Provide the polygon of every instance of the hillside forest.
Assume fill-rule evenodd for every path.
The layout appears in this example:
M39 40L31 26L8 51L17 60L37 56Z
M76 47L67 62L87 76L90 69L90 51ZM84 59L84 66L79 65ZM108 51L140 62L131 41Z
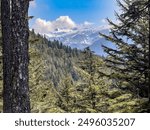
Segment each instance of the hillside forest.
M33 28L30 32L28 28L29 36L28 41L29 49L28 53L29 57L29 62L28 66L29 72L29 81L28 79L29 90L30 112L35 113L137 113L150 112L150 63L149 40L149 10L150 2L147 0L124 0L121 2L118 0L118 5L122 11L121 14L116 12L116 17L119 22L116 25L111 19L107 19L111 27L109 36L99 32L99 35L114 44L117 48L111 48L108 46L102 46L107 56L98 56L88 47L83 50L80 50L66 46L62 43L56 40L52 41L48 40L45 35L36 34ZM3 52L4 47L3 42L4 37L2 32L4 22L0 28L0 101L0 112L5 112L4 105L7 104L3 96L5 92L3 88L5 73L4 61L5 56ZM10 101L11 102L15 103L15 95ZM15 94L14 89L11 95ZM3 3L5 0L1 0ZM5 17L1 17L1 19Z

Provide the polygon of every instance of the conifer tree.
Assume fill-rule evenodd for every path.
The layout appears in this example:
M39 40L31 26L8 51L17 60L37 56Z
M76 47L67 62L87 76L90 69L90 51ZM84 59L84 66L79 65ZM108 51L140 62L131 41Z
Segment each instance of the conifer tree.
M108 83L105 82L105 79L99 75L99 71L103 65L103 62L101 58L93 54L95 53L91 51L89 47L87 47L83 52L83 57L81 61L80 62L80 66L87 74L87 76L84 82L84 84L81 84L77 87L81 89L82 87L82 95L81 102L83 102L82 104L80 103L82 107L84 112L107 112L108 105L107 102L107 93L106 95L108 88Z
M73 86L73 82L70 77L68 77L64 79L60 85L57 91L58 91L57 94L57 98L56 105L60 108L66 112L76 112L74 111L75 99L74 95L75 93L75 87Z
M107 66L112 68L112 73L108 76L113 79L114 83L114 84L118 84L117 87L119 87L123 89L125 89L131 92L136 96L144 97L148 97L149 77L149 12L148 14L149 1L147 0L138 0L134 1L128 0L123 0L123 2L118 1L118 3L122 10L122 14L117 14L116 12L116 15L119 21L119 24L116 24L112 22L112 21L108 19L109 24L112 26L110 36L105 35L101 33L99 34L104 37L108 40L112 42L116 45L116 48L110 48L106 46L103 46L105 51L108 55L106 61Z

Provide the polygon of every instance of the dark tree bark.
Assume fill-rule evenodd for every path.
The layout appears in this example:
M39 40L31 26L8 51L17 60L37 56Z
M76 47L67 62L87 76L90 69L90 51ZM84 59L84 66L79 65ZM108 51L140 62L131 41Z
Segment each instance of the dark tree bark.
M11 77L11 61L10 63L11 59L11 53L12 47L11 49L10 34L10 30L11 32L10 27L10 0L1 0L1 16L2 32L2 37L3 45L2 43L3 51L3 101L4 99L3 104L3 111L6 112L11 112L11 101L12 97L11 96L11 92L12 90L10 81Z
M3 40L3 56L4 84L4 91L3 110L4 112L19 113L25 113L30 112L30 101L29 96L28 75L28 62L29 64L28 47L29 30L28 25L28 13L29 1L27 0L2 0L2 26L3 32L2 30Z
M148 74L149 80L149 87L148 91L149 99L149 105L150 103L150 0L148 2L148 6L149 20L149 70Z

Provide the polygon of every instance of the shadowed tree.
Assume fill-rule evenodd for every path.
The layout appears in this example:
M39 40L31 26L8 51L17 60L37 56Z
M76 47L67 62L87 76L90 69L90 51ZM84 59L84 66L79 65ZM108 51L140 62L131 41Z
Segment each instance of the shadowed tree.
M150 61L149 60L150 56L149 49L149 11L148 11L150 3L148 0L135 0L137 1L125 0L121 1L121 2L118 0L118 3L122 10L122 14L116 14L119 21L120 21L119 24L116 24L112 22L112 21L108 19L108 21L112 27L111 30L111 35L109 36L103 34L99 34L104 37L108 40L112 42L116 45L116 49L110 48L106 46L103 46L105 50L105 51L108 55L106 62L107 66L112 68L114 71L109 76L113 79L115 79L115 82L118 82L120 87L124 86L123 89L127 88L127 90L130 90L136 96L144 97L145 98L149 98L149 102L150 100L150 84L149 69L149 65ZM124 85L122 84L125 83Z
M29 88L28 85L28 65L29 61L28 52L28 41L29 35L28 18L28 14L29 0L1 0L1 4L2 6L1 11L2 29L2 33L3 39L2 37L3 44L2 42L3 50L3 74L4 80L3 87L3 111L9 113L23 113L30 112Z

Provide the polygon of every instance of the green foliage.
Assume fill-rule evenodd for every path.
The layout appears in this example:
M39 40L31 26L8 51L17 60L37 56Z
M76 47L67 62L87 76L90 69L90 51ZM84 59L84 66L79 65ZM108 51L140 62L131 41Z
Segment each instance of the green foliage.
M30 90L31 108L31 112L41 112L45 113L47 112L54 113L67 112L82 113L111 112L144 112L147 105L146 102L148 100L142 99L134 98L134 96L128 92L122 90L117 88L111 88L111 80L101 74L101 72L110 72L110 70L105 67L105 63L102 58L96 56L91 52L86 52L91 50L86 50L82 53L78 51L80 58L76 55L75 57L71 56L70 57L70 53L66 53L64 48L59 49L48 47L48 45L41 41L45 39L40 36L38 36L31 32L29 42L30 40L30 48L29 52L30 56L29 77L30 76L29 80ZM0 109L2 112L2 79L1 77L0 86ZM56 82L51 76L54 72L56 74L52 75L58 80ZM74 71L74 76L70 72ZM55 68L51 68L52 65ZM61 53L60 55L56 53ZM54 63L57 61L59 63ZM68 62L70 64L68 67ZM57 82L57 85L54 83ZM2 67L1 63L0 67ZM61 57L64 56L64 58Z
M62 112L64 111L55 105L57 100L57 98L59 98L57 90L58 85L62 82L63 77L64 77L69 74L72 80L77 80L78 76L74 70L73 67L73 56L74 56L80 51L73 52L75 51L71 49L67 49L70 47L63 46L61 42L60 44L58 41L51 42L49 41L45 38L39 35L37 37L34 32L33 30L30 34L30 40L29 38L30 44L30 52L29 50L30 56L30 67L29 65L30 78L29 82L30 86L30 92L31 102L32 112Z
M147 65L148 61L147 56L148 52L147 47L148 43L147 36L148 30L147 15L143 15L146 11L144 9L139 15L139 12L144 6L145 1L138 0L138 2L132 3L131 1L125 0L126 6L120 3L119 4L123 9L123 14L118 16L121 22L118 26L109 20L110 24L113 26L111 36L102 35L108 40L112 41L118 48L114 49L104 46L105 51L108 53L107 59L102 58L93 54L93 52L87 47L83 52L76 49L72 49L55 40L53 41L49 41L43 36L34 33L34 30L30 31L29 48L30 61L29 70L30 102L31 100L31 111L36 113L40 112L59 113L71 112L76 113L88 113L117 112L146 112L149 107L147 96L144 89L148 87L144 87L148 84L146 75L148 71ZM2 55L0 52L0 112L2 112ZM136 10L136 15L134 15L132 9L135 9L135 7L139 7ZM123 39L130 39L131 43L129 44ZM1 32L0 34L0 51L1 47ZM137 17L142 14L142 20ZM135 22L133 25L133 19Z
M58 89L59 89L57 95L57 99L56 104L58 107L66 112L73 112L74 108L75 98L75 94L73 83L71 80L71 78L67 77L69 78L65 78L64 81L63 81Z
M72 49L69 47L63 46L61 42L60 44L58 41L51 42L49 41L45 38L39 35L36 35L33 30L30 32L29 47L30 62L29 67L29 78L30 94L31 106L32 112L62 112L64 111L58 108L55 104L57 97L56 89L66 75L70 75L71 79L75 81L79 79L79 75L75 72L74 67L75 62L80 52L76 49ZM0 113L2 110L2 85L2 57L0 53ZM1 32L0 35L1 37Z
M64 86L59 92L60 96L61 95L59 99L58 98L58 103L57 105L62 109L67 112L81 112L79 113L106 112L107 110L107 104L106 99L107 99L105 95L106 95L108 87L106 83L102 80L104 79L98 79L99 76L98 71L100 67L102 64L97 56L93 55L89 48L86 48L84 52L83 50L83 54L81 58L80 56L79 68L76 68L76 70L81 74L79 75L83 76L82 80L75 83L71 82L71 80L67 79L64 82L62 86Z
M147 102L148 101L143 98L135 98L133 94L128 91L123 91L122 89L116 88L111 88L111 83L109 79L99 74L102 70L100 69L104 69L103 60L95 60L96 56L94 56L92 52L88 52L89 55L85 54L88 53L84 51L83 53L87 56L78 62L81 64L78 66L82 67L78 70L82 76L86 74L87 76L82 79L82 81L75 83L72 82L70 78L66 78L63 82L59 88L61 89L57 91L59 95L56 104L59 108L65 112L87 113L94 113L98 112L99 113L104 112L102 113L113 112L144 112ZM89 48L88 51L90 51Z
M38 36L38 42L37 40L34 46L36 46L33 48L36 48L42 57L42 61L44 64L45 69L45 73L44 75L46 76L47 80L51 80L56 88L59 84L61 81L61 79L64 79L68 74L73 80L77 80L79 79L79 75L77 73L74 69L74 65L80 52L75 49L71 49L70 47L67 47L63 45L57 41L52 41L54 42L49 41L45 38L41 37L43 36ZM31 38L32 36L32 35L36 35L31 33Z
M150 98L150 94L149 81L149 37L148 39L149 33L149 15L148 10L149 2L146 0L139 0L135 1L123 0L123 2L118 1L118 3L122 10L122 14L116 14L117 17L119 21L119 24L116 24L112 22L112 21L108 19L109 24L112 26L110 35L108 36L100 33L101 36L115 44L116 48L110 48L106 46L103 46L105 51L108 55L106 59L105 59L107 67L111 68L111 72L108 74L104 73L111 79L112 79L112 86L118 88L119 88L128 93L132 93L132 94L135 99L138 98ZM131 98L132 100L133 105L134 99ZM123 106L127 105L129 104L123 104L125 105Z

